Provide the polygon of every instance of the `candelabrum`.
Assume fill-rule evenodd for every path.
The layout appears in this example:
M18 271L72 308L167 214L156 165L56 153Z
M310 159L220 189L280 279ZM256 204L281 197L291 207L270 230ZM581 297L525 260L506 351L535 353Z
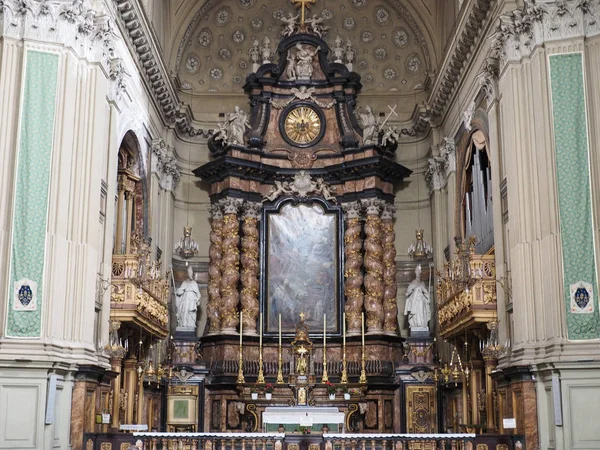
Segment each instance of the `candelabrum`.
M408 249L408 254L411 259L418 261L424 260L431 259L433 255L433 249L427 242L423 240L424 229L416 229L416 239L415 243L411 244Z
M191 237L192 227L185 226L184 229L184 234L183 236L176 245L175 251L178 255L184 259L189 259L196 255L199 251L197 243Z
M490 332L489 339L480 341L480 350L484 360L488 360L497 361L507 350L509 346L509 342L507 341L503 344L499 342L498 333L498 319L494 319L487 323L487 327Z
M444 384L448 384L452 382L457 383L462 379L463 379L468 383L470 372L468 365L463 365L460 355L454 347L453 349L450 362L445 364L438 369L434 370L433 378L436 383Z

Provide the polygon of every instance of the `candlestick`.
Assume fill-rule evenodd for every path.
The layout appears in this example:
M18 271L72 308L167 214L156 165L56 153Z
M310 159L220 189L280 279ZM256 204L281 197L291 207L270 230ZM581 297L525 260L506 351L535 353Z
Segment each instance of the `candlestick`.
M359 383L362 384L366 384L367 382L366 374L365 351L365 344L364 337L365 339L364 322L364 312L362 312L361 315L362 335L361 358L361 373L359 379Z
M346 351L346 330L345 311L343 314L343 351L342 370L340 382L343 384L347 384L348 382L347 368Z
M243 314L240 310L240 333L239 350L238 375L237 380L237 384L244 384L245 380L243 370L243 366L242 343L242 329L243 327L242 322L243 324L242 319Z
M322 379L322 383L325 383L329 381L328 377L327 368L326 344L326 314L324 314L324 322L323 343L323 368Z
M283 373L282 368L283 364L282 357L282 343L281 320L281 314L279 314L278 319L279 335L278 358L278 369L276 381L277 384L284 384Z
M362 346L364 347L365 332L364 319L364 312L362 312L361 315L361 319L362 333L361 331L362 339Z
M259 329L260 327L259 342L259 371L257 379L256 383L260 384L264 384L265 382L263 367L263 363L262 340L263 317L263 312L260 315Z

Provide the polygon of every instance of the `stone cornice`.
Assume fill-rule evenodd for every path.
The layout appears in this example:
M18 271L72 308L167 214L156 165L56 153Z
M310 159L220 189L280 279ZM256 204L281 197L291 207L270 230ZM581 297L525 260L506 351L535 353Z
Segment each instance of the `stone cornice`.
M469 61L473 59L474 55L473 48L476 44L477 40L483 33L490 21L490 11L497 0L473 0L468 11L463 15L463 19L459 24L453 41L449 45L439 70L439 74L434 83L431 93L427 102L429 111L433 118L438 120L444 116L456 92Z
M181 104L172 79L170 78L162 56L157 44L155 35L139 0L113 0L117 8L118 14L117 23L123 35L129 38L127 42L128 46L156 108L165 126L174 128L181 134L185 134L192 137L199 136L206 138L210 136L211 130L196 129L192 125L192 116L190 108Z
M577 38L591 37L600 34L600 0L562 0L558 1L540 0L525 0L524 7L500 16L498 24L493 35L492 55L500 60L500 66L504 67L508 62L518 61L522 58L530 55L533 50L542 43Z

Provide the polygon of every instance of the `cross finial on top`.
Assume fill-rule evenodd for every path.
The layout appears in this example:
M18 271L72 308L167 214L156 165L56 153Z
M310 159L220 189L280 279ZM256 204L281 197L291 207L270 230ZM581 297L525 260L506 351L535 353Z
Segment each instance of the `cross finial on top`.
M305 26L305 8L311 7L310 6L310 4L314 4L318 1L316 0L291 0L291 3L295 5L297 7L301 7L301 17L300 26Z
M300 319L301 323L303 323L305 319L305 314L306 313L302 312L300 314Z

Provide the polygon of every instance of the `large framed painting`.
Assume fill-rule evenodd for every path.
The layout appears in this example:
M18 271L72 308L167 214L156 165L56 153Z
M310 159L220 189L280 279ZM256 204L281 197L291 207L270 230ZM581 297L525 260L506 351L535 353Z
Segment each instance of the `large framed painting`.
M340 240L343 231L340 207L330 205L318 197L303 201L292 199L283 199L273 205L266 205L263 211L262 244L262 267L261 304L264 315L264 334L269 335L278 334L278 319L281 314L282 334L293 335L301 313L305 313L305 323L312 335L322 335L325 315L327 319L327 333L333 335L341 334L341 311L343 264L342 251Z

